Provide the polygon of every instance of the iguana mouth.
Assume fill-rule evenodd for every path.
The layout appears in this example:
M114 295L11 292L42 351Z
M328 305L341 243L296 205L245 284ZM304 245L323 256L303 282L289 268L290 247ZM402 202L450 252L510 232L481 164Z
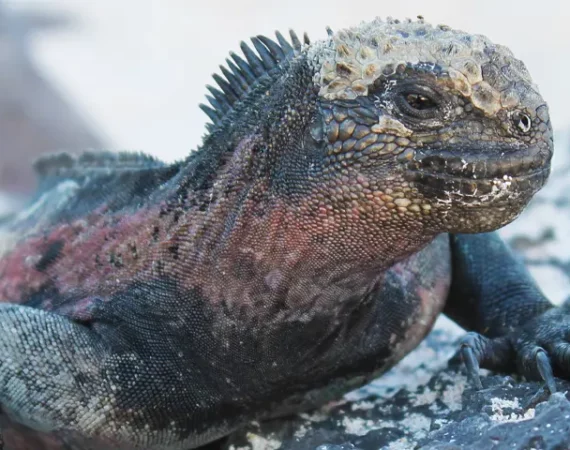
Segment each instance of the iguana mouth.
M529 198L544 185L550 172L551 151L542 147L533 146L522 148L499 148L485 151L462 148L450 150L432 150L423 148L415 151L413 157L409 158L407 165L406 178L433 192L445 192L452 197L461 197L465 204L479 204L483 200L491 200L491 196L496 200L508 201L510 196L506 194L517 192L516 198L522 197Z
M541 172L549 167L552 154L548 149L536 146L521 148L514 148L504 147L492 148L483 152L479 149L462 148L443 150L418 149L408 164L408 169L415 172L438 175L448 175L452 177L465 178L473 180L491 180L507 176L513 178L524 177L536 172Z
M521 175L512 176L506 174L492 178L476 179L470 179L463 176L454 176L443 173L434 173L419 171L412 171L407 174L407 178L411 181L414 181L434 190L445 191L463 196L480 197L502 191L507 192L515 189L520 192L526 192L530 195L534 194L538 189L544 185L548 177L550 170L550 165Z

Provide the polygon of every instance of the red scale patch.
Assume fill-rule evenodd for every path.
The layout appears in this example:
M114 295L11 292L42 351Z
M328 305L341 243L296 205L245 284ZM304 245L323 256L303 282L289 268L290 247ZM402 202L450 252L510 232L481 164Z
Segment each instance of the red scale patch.
M55 226L44 235L36 235L30 236L17 243L14 248L0 259L0 302L24 303L32 296L50 288L66 296L76 294L80 298L84 296L109 294L116 291L123 282L129 282L138 271L153 241L152 237L158 212L149 209L140 211L133 215L117 217L94 214L70 223ZM60 252L51 261L39 264L52 247L58 243L62 243ZM49 308L49 298L44 305Z

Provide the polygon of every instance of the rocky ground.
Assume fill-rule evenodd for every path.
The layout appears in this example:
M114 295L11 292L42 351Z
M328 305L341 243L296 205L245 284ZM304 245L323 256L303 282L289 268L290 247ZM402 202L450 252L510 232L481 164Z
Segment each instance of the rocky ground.
M557 384L561 392L548 399L539 383L523 382L510 376L493 375L483 378L484 389L478 392L470 386L459 364L445 364L454 349L452 336L436 329L410 359L416 363L416 369L422 374L421 381L427 373L429 381L413 382L408 387L390 388L359 399L350 399L329 409L302 415L286 421L281 420L253 425L248 429L231 437L225 448L235 450L358 450L401 450L418 448L435 450L484 449L569 449L570 429L570 404L565 393L570 387L570 383L561 381ZM412 364L406 362L393 370L394 375L401 372L407 380L413 376ZM443 367L435 370L425 369L433 358L443 361Z
M455 342L463 331L443 317L425 341L394 369L369 385L346 396L342 401L321 410L283 420L252 424L246 429L234 434L224 445L224 450L401 450L420 448L432 450L487 449L570 449L570 382L558 380L559 393L548 398L540 383L529 382L510 376L485 373L482 391L476 391L467 380L461 364L449 361L456 349ZM558 304L570 296L570 132L557 135L557 151L554 170L549 183L536 197L519 219L501 231L502 235L525 259L531 272L547 295Z

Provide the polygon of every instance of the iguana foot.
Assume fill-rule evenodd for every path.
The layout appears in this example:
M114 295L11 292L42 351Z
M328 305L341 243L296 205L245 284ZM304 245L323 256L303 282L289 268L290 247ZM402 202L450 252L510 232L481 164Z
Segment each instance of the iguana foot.
M468 377L477 388L482 388L479 372L479 367L501 371L511 371L515 370L529 380L543 380L551 394L557 392L554 374L567 378L570 377L570 301L562 306L554 308L531 320L527 323L506 336L491 339L474 332L469 333L461 339L461 347L459 352L467 368Z

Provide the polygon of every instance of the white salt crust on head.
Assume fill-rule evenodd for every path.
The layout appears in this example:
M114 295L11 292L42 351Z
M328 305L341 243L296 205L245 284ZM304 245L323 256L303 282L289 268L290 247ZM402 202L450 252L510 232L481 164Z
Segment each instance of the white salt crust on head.
M379 76L392 74L399 65L423 63L439 65L448 74L454 88L463 95L471 99L472 103L488 115L493 115L502 108L513 108L530 96L540 97L524 64L515 58L508 48L494 44L486 37L455 30L443 25L433 26L420 19L416 21L406 20L401 22L391 19L383 20L378 18L372 21L331 34L326 40L316 42L307 49L307 56L316 70L314 82L320 87L319 95L328 100L341 99L351 99L368 94L369 88Z

